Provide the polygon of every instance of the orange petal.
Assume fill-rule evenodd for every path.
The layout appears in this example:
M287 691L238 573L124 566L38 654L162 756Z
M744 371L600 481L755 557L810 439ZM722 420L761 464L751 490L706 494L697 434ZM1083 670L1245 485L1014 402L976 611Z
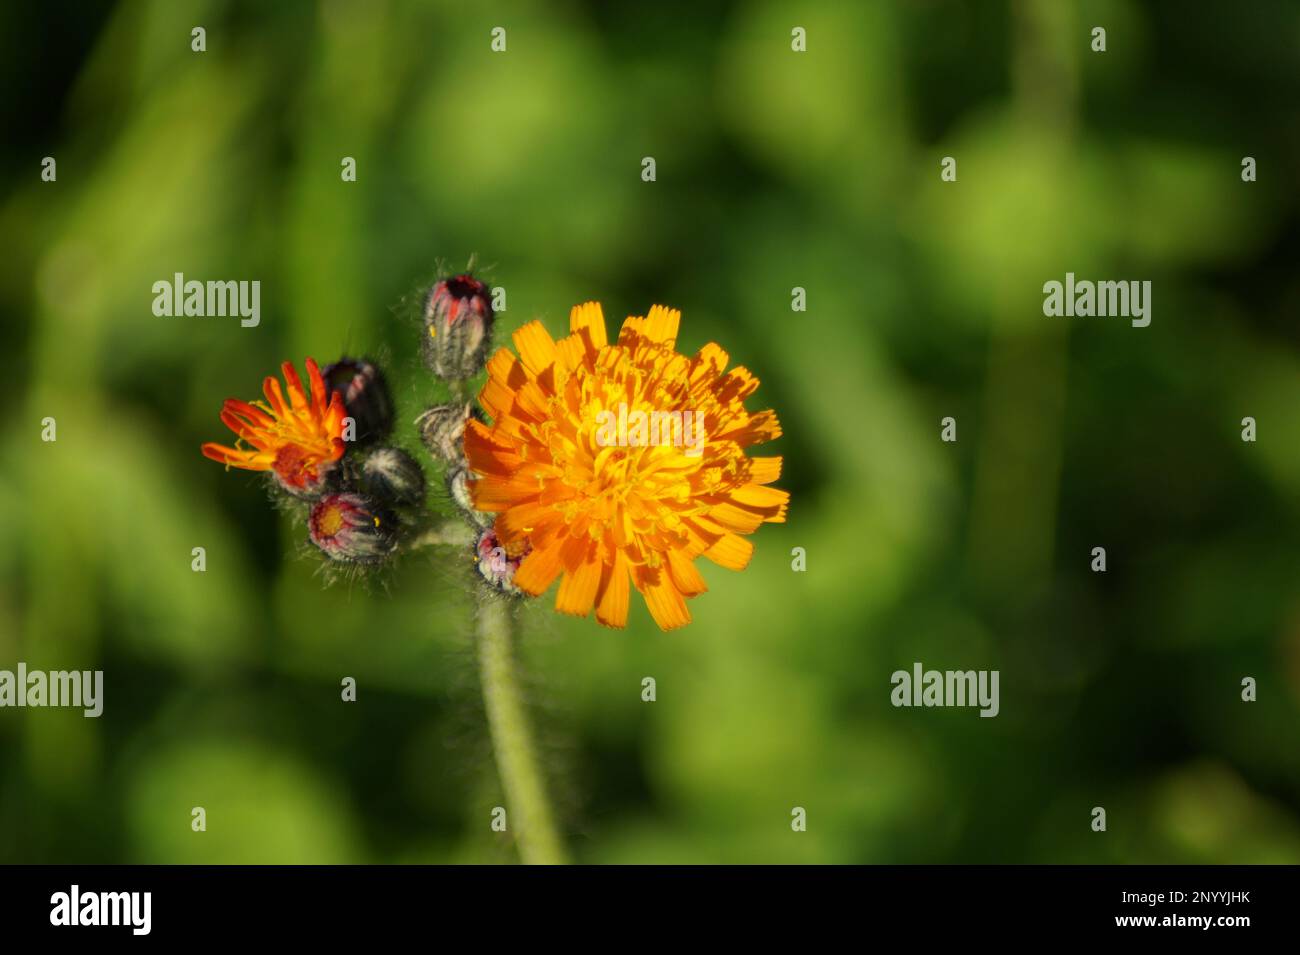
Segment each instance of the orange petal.
M258 430L229 410L223 410L219 416L221 421L225 424L240 438L259 450L267 450L270 443L266 438L266 432Z
M676 549L668 551L668 564L669 572L673 582L685 597L692 597L707 591L707 587L702 577L689 556L681 550Z
M780 489L753 484L748 484L733 490L730 495L732 502L746 509L762 514L767 522L784 522L790 493Z
M727 530L742 534L749 534L757 530L766 519L764 514L740 507L727 500L722 500L709 508L707 516Z
M514 387L509 383L518 361L507 348L501 348L488 360L487 367L488 377L479 395L479 401L483 408L493 419L498 419L509 411L514 396ZM526 379L521 367L519 373L521 381Z
M533 535L538 535L553 524L562 520L563 516L550 505L535 500L518 503L501 512L496 520L495 527L497 534L505 541L526 540Z
M737 366L727 373L716 386L717 399L723 403L738 401L742 402L753 394L759 387L759 381L745 366Z
M645 322L644 316L628 316L621 327L617 343L620 349L632 350L639 340L644 340L645 334L644 330Z
M776 439L783 434L775 412L771 410L764 410L750 416L744 424L728 430L714 436L716 440L727 440L734 441L744 447L754 444Z
M276 423L274 418L258 407L236 399L227 399L223 404L223 411L230 411L258 427L265 428L273 427Z
M328 434L342 434L342 423L347 414L341 391L333 391L330 397L329 403L324 412L324 421Z
M643 329L645 335L650 341L663 344L670 348L674 347L680 324L681 311L660 305L654 305L646 317Z
M491 513L499 512L517 504L537 497L540 489L537 480L526 475L520 476L513 475L509 476L487 475L468 483L471 499L476 509Z
M547 368L554 364L558 356L554 341L540 321L533 320L514 332L512 336L522 362L526 369L534 375L538 375Z
M592 610L601 576L601 563L595 558L594 547L587 558L574 569L565 573L556 598L556 610L562 613L577 616L585 616Z
M704 552L704 556L720 566L733 570L743 570L749 563L753 553L754 547L751 542L733 533L726 533Z
M227 446L223 446L212 442L206 442L201 447L201 453L208 458L223 463L228 463L231 457L239 456L240 452L233 448Z
M537 596L544 592L562 571L560 556L561 546L556 542L545 548L534 550L528 554L521 563L513 578L514 585L529 595Z
M661 630L668 631L679 628L690 622L691 616L682 595L672 582L665 568L651 568L643 566L635 570L635 582L638 589L642 594L654 620Z
M264 380L263 390L269 404L275 416L282 419L290 416L290 410L284 399L281 385L278 379L268 375Z
M606 626L620 628L626 627L630 596L629 575L626 561L622 554L618 552L613 563L604 566L598 590L597 609L596 614L598 622Z
M692 361L692 367L690 375L692 386L710 384L722 374L729 361L730 355L716 343L710 342L701 348Z
M273 458L268 454L257 453L223 446L209 442L201 445L201 451L204 456L229 466L250 470L268 470L271 466Z
M292 362L284 361L281 367L282 372L287 384L292 410L296 412L307 408L307 402L301 380Z
M770 483L780 478L783 460L781 456L771 456L767 457L754 457L750 459L750 480L755 484L761 485Z
M463 441L463 449L471 469L482 474L492 474L508 478L522 465L523 460L509 443L500 439L487 427L475 419L470 419L467 425Z
M549 398L537 381L527 383L515 393L515 400L511 409L516 416L523 414L538 422L545 421L550 417Z
M584 331L586 340L597 350L607 345L607 333L605 321L600 303L594 301L574 306L570 315L570 332L579 334L582 338Z
M314 358L308 357L306 361L310 394L310 406L319 417L324 413L329 392L326 388L319 368Z
M588 350L588 344L580 334L571 334L556 341L557 352L560 362L570 374L581 366L592 353Z

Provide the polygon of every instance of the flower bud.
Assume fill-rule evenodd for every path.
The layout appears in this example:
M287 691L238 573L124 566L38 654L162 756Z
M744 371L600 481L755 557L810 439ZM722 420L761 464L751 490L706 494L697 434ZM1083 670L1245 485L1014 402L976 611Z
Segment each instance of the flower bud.
M322 497L312 508L309 518L309 531L312 542L330 559L341 562L367 564L380 562L391 554L396 548L398 525L396 519L381 509L376 503L361 495L352 493L334 493Z
M393 404L385 379L376 365L364 359L344 358L324 368L322 375L328 387L341 394L348 417L353 419L355 433L350 436L345 433L345 439L350 444L359 446L382 440L391 432L394 417Z
M425 493L425 479L420 465L407 453L397 448L383 447L369 453L362 467L360 481L363 488L370 495L393 506L415 506L423 500Z
M449 495L451 499L472 522L479 527L489 526L494 520L494 515L479 511L474 507L468 486L469 472L465 467L451 468L447 473L446 480Z
M500 592L515 595L522 593L512 582L515 573L526 554L527 550L515 556L509 555L497 537L493 529L489 528L482 532L477 542L475 560L480 574L489 585Z
M445 380L463 380L473 377L483 369L490 341L493 313L487 286L466 272L437 282L430 291L425 306L424 317L425 333L424 344L426 361L434 374Z
M470 415L481 417L472 404L453 403L433 407L425 411L416 421L424 444L435 458L451 464L463 467L465 463L463 444L465 428Z

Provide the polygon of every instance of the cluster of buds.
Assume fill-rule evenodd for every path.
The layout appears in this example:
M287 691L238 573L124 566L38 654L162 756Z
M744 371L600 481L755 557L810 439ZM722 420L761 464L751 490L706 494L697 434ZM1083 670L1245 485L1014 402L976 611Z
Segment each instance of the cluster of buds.
M232 446L209 441L202 448L204 455L230 467L267 472L276 488L305 513L309 540L333 567L367 568L382 564L429 527L429 515L423 511L427 488L423 469L409 453L387 443L394 426L394 402L382 371L370 360L345 357L322 369L307 358L307 387L290 361L283 364L284 387L274 376L264 380L264 401L226 400L220 418L238 438ZM422 299L423 358L431 373L447 385L453 400L428 408L417 420L420 437L435 461L442 463L449 498L474 534L474 554L485 579L502 592L514 592L510 582L523 554L505 554L491 533L492 518L474 509L469 490L471 478L463 447L467 422L483 416L464 396L468 381L483 372L492 335L493 309L488 286L468 272L439 279Z
M327 559L338 564L363 567L381 564L396 552L405 530L416 523L402 514L422 504L425 496L425 476L419 464L410 454L396 447L379 445L392 432L394 413L392 397L383 374L372 361L344 357L324 369L321 376L331 392L340 395L346 413L344 435L346 453L326 477L323 492L313 501L308 518L309 539Z
M413 457L393 447L376 447L393 429L393 403L382 373L371 361L344 358L322 369L308 357L306 388L292 362L283 362L284 386L275 376L264 379L264 400L249 402L231 398L225 402L220 418L238 438L233 446L208 441L201 449L205 456L231 467L268 473L275 488L296 504L307 504L308 538L325 557L340 564L373 565L394 554L405 526L400 511L420 505L425 495L424 474Z
M782 456L747 457L746 448L781 437L781 426L771 408L750 413L743 404L759 383L745 368L727 369L727 353L711 342L692 359L676 350L681 312L659 304L626 319L612 342L600 303L591 300L570 309L568 335L556 341L538 319L513 332L515 349L503 348L489 361L495 307L504 308L504 296L468 272L442 277L418 300L421 352L439 398L413 421L447 494L434 514L425 511L426 483L420 464L390 442L394 401L373 363L343 358L323 371L308 357L308 389L291 362L282 364L285 387L273 376L263 382L264 401L226 400L219 417L237 437L233 446L207 442L201 452L229 467L268 472L305 513L311 542L332 566L364 568L429 545L465 546L485 584L474 584L487 621L503 609L494 594L536 597L558 582L555 610L619 629L627 625L631 589L636 588L659 629L670 631L691 623L687 600L707 590L696 558L739 571L749 562L753 546L743 538L764 523L785 522L790 492L769 486L781 477ZM610 403L619 404L618 436L609 435ZM641 421L628 430L629 407Z
M494 314L487 285L467 272L438 280L425 296L423 314L424 335L423 352L425 363L434 376L448 383L454 396L452 401L430 407L416 420L420 436L430 455L444 466L448 497L475 533L474 556L480 574L489 586L502 593L519 594L510 582L524 554L507 555L493 534L491 516L475 510L467 487L471 476L462 446L467 425L472 418L482 419L482 414L473 403L462 399L463 384L483 371L490 346Z
M460 400L430 407L416 421L424 445L434 459L445 465L445 482L450 499L464 517L479 530L489 522L489 517L474 509L470 499L468 488L469 473L463 450L463 439L466 426L469 419L482 416L472 404Z

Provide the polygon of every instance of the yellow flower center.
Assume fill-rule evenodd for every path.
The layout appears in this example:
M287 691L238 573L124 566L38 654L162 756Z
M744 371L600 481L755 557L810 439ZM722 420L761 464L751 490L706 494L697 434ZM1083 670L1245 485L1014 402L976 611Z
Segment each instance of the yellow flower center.
M342 528L344 524L344 518L342 510L336 505L330 505L322 511L318 518L318 527L320 535L324 537L331 537L337 534Z

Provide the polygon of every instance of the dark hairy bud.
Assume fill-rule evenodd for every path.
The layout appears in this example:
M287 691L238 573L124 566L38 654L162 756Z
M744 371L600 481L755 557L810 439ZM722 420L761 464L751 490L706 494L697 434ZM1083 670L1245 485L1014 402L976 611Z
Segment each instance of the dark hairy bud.
M394 415L392 399L383 375L375 364L364 359L344 358L324 368L322 375L327 387L341 394L347 415L353 419L355 434L349 436L345 431L345 439L350 445L361 446L379 441L386 437L392 429Z
M381 447L370 453L366 458L361 471L361 485L368 494L393 506L406 507L418 505L424 498L426 489L424 474L419 464L407 452L391 447Z

